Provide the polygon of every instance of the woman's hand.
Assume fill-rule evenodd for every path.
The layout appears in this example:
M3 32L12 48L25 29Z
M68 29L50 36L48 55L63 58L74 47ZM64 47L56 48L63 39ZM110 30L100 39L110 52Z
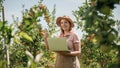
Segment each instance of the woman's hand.
M71 52L69 51L54 51L57 53L68 56Z
M47 29L43 30L41 33L43 36L44 42L46 45L46 49L49 50L47 39L49 34L48 35Z
M56 51L57 53L68 56L75 56L79 55L79 51Z
M41 32L43 36L43 39L46 40L47 39L49 34L48 33L46 28L45 30L44 30Z

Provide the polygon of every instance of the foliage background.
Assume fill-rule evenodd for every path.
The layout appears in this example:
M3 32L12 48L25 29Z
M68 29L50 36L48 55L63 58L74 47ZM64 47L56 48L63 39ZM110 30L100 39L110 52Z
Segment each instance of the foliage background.
M44 31L42 26L41 25L41 18L42 18L46 21L47 27L47 29L51 37L55 32L57 32L58 31L56 26L55 24L55 20L56 6L53 6L53 10L54 11L50 12L46 5L42 3L42 1L41 0L38 4L33 6L29 9L23 9L22 14L22 19L23 20L19 21L13 16L13 19L14 23L9 25L4 19L4 15L3 11L1 11L2 17L0 21L0 54L1 52L0 59L0 67L3 68L14 68L29 67L34 68L36 67L53 68L55 60L55 54L54 52L46 51L41 32L43 32ZM120 1L118 0L110 0L112 1L106 0L86 0L86 1L83 6L79 7L78 6L78 10L73 10L73 14L76 18L75 24L76 22L78 29L80 29L82 30L84 34L81 40L82 52L80 56L79 57L81 63L81 67L84 68L119 68L120 64L120 52L119 47L120 49L120 24L119 20L116 20L112 17L114 17L112 10L115 9L115 4L119 4ZM3 5L4 0L2 0L0 1L1 5L1 10L3 10ZM43 53L42 57L39 56ZM37 60L36 62L36 57L38 58ZM9 58L9 62L8 64L8 60ZM28 51L27 53L25 52Z

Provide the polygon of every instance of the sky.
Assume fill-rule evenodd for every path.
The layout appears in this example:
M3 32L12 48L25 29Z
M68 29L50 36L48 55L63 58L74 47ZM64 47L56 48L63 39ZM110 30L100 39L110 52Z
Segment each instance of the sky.
M82 3L86 1L84 0L43 0L43 4L45 4L51 12L53 9L53 7L56 3L56 17L60 16L67 15L73 19L71 20L75 20L75 18L72 14L73 9L74 10L77 10L79 6L81 6L84 4ZM9 23L13 23L12 15L16 16L14 17L19 17L19 21L21 21L22 15L22 13L21 13L23 9L22 6L23 5L25 5L25 7L23 8L28 9L32 7L32 6L40 4L37 2L40 0L5 0L4 4L3 4L5 8L5 20L9 21L7 22ZM114 9L114 12L113 10L115 17L115 19L119 19L120 21L120 10L119 12L120 8L120 4L119 6L117 5L116 7L118 8ZM79 35L82 35L82 32L80 30L76 30L76 33L77 31Z
M51 12L53 9L54 4L56 4L56 16L59 16L68 15L73 18L75 19L72 14L72 12L74 9L75 11L80 4L80 7L85 0L80 0L82 1L76 0L43 0L43 4L45 4ZM23 10L22 5L24 4L25 5L25 9L29 9L30 8L34 5L38 5L38 1L40 0L5 0L4 4L5 8L5 16L6 20L9 20L9 23L12 23L12 17L10 16L15 15L13 16L21 18L22 14L21 11Z

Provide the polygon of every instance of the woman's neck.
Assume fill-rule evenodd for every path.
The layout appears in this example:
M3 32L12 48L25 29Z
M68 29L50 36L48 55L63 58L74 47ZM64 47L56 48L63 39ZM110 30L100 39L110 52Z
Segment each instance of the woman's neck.
M70 31L64 31L64 35L68 34Z

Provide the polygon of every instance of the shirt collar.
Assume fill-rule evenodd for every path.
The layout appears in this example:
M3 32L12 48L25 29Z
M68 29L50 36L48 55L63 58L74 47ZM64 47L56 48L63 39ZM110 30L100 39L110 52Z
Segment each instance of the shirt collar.
M74 32L70 31L69 32L64 35L65 34L61 34L61 36L65 37L68 36L69 36Z

